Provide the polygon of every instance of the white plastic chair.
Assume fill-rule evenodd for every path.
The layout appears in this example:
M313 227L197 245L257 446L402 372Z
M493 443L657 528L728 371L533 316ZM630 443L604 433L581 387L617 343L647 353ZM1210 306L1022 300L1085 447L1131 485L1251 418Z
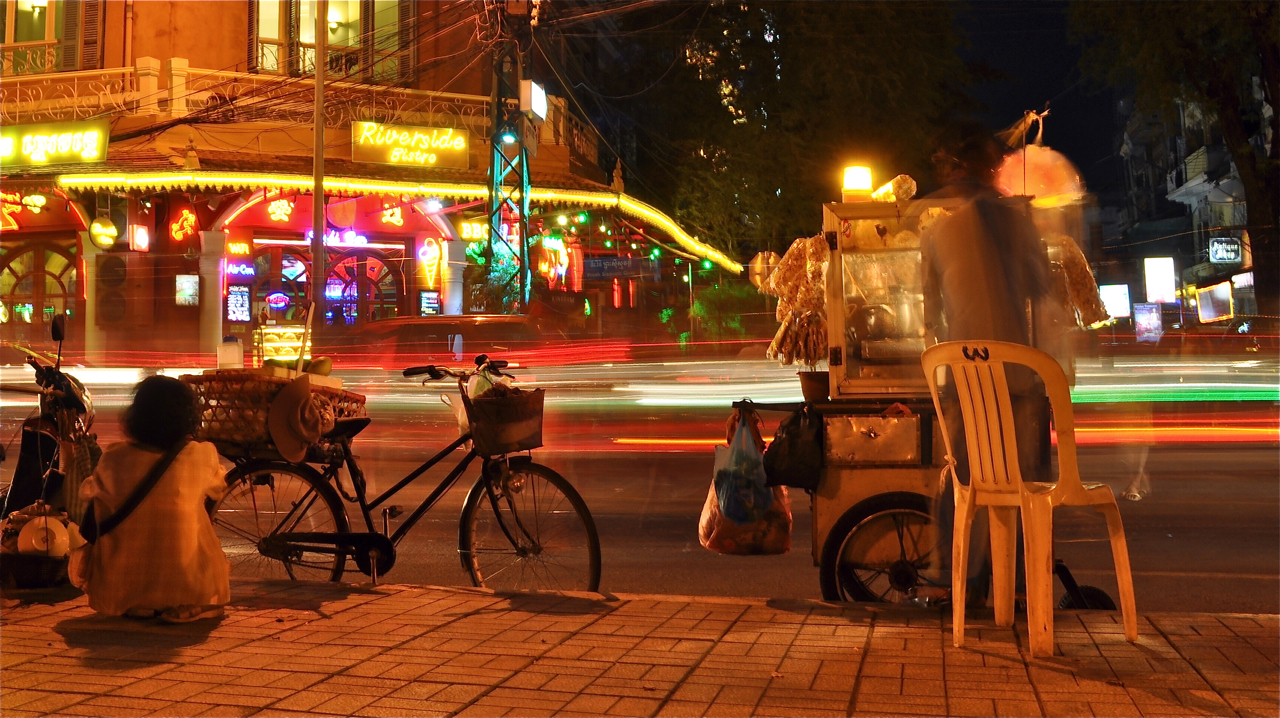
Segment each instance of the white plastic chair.
M1017 511L1022 509L1027 595L1028 630L1033 657L1053 655L1053 509L1058 506L1093 506L1106 518L1118 583L1125 635L1129 642L1137 641L1137 620L1127 545L1118 507L1110 486L1081 483L1078 470L1071 399L1064 372L1051 355L1022 345L990 341L946 342L927 349L921 359L938 415L947 452L947 468L954 484L955 508L952 573L953 642L956 647L964 645L965 597L970 527L978 507L987 507L989 515L996 625L1006 627L1013 626ZM1057 436L1059 476L1056 484L1024 483L1020 474L1012 406L1005 370L1005 363L1028 366L1042 378L1050 400ZM970 469L970 484L964 487L956 480L954 455L939 395L937 369L950 366L964 426Z

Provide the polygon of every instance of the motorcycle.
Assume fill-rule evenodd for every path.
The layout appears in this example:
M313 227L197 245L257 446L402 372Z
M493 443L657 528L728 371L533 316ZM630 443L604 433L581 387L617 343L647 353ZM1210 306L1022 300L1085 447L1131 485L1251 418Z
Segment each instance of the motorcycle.
M52 365L45 363L48 359L28 350L22 350L28 354L27 362L34 370L35 386L2 384L0 391L39 396L39 414L26 419L22 425L20 446L14 474L0 510L1 519L40 500L54 509L67 512L76 522L80 519L84 509L78 497L79 482L90 474L100 452L88 431L94 420L92 399L81 381L61 370L62 345L66 332L66 316L60 314L52 322L52 339L58 343L58 354Z

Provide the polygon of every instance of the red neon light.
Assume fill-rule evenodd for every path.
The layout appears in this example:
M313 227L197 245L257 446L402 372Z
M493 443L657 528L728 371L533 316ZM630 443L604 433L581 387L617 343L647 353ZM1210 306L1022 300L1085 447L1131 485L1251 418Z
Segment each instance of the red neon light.
M172 240L180 242L193 236L196 232L196 215L189 209L183 209L176 221L170 224L170 232Z
M619 280L615 277L612 282L612 292L613 308L621 308L621 289Z

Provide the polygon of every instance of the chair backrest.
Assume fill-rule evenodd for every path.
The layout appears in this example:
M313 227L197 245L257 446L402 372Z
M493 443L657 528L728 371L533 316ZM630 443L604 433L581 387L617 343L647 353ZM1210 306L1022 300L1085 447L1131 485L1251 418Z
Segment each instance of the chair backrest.
M1015 493L1021 490L1022 477L1019 466L1014 413L1006 373L1006 364L1021 365L1030 369L1042 378L1052 408L1058 446L1059 486L1054 490L1069 491L1079 486L1074 437L1074 425L1069 388L1062 368L1051 355L1023 345L992 341L944 342L926 349L921 360L938 416L949 458L955 456L939 390L938 368L950 367L964 429L969 461L970 485L980 492Z

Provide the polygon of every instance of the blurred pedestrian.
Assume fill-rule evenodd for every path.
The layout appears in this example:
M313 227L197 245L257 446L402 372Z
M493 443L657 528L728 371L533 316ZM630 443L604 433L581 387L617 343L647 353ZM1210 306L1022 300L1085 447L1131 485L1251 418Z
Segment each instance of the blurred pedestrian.
M926 199L950 199L960 202L952 211L939 217L921 234L922 276L928 342L961 341L1000 341L1032 346L1033 306L1049 292L1050 272L1047 254L1028 212L1004 199L994 186L1006 150L989 129L973 121L959 121L943 131L935 141L934 163L944 187ZM1008 365L1006 372L1015 420L1021 474L1024 481L1052 480L1048 460L1048 400L1042 383L1029 368ZM967 593L972 604L985 604L990 574L985 511L975 518L971 543L976 550L971 558ZM942 397L959 482L969 484L967 445L955 395L948 390ZM953 486L948 481L935 506L943 561L950 561L954 510Z
M72 570L73 581L87 593L90 606L102 614L143 618L159 615L162 620L177 623L221 616L230 599L229 566L209 516L206 501L220 499L224 489L223 471L212 443L191 441L199 421L195 396L187 385L173 378L152 376L137 385L132 403L121 416L127 440L113 444L105 451L92 476L81 485L81 498L92 505L99 526L126 503L160 461L172 462L132 511L111 531L100 536Z

